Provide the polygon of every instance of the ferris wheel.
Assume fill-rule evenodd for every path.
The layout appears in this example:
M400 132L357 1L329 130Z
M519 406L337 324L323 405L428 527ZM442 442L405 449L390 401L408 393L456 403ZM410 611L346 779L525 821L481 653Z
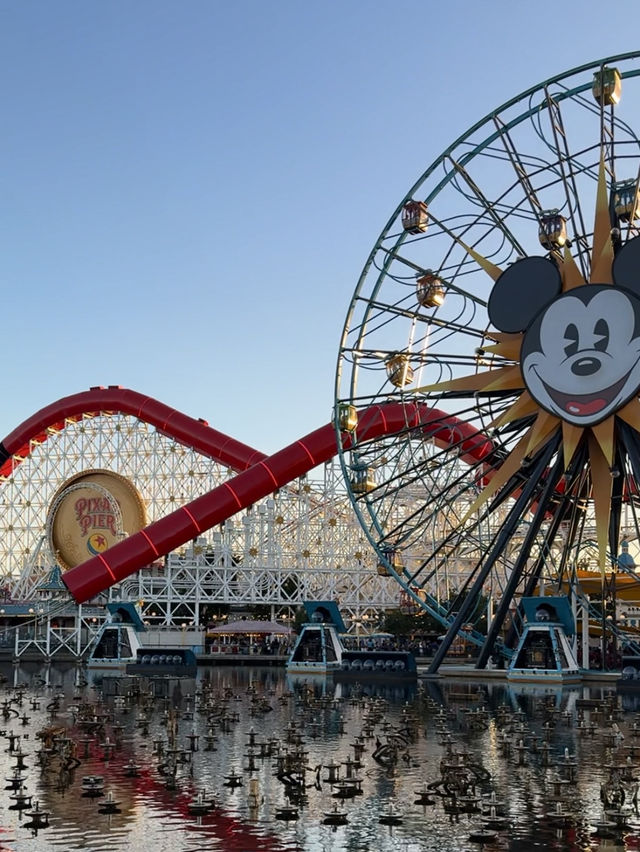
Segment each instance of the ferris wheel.
M352 299L342 335L336 378L335 423L343 448L341 461L355 511L378 555L380 571L396 577L408 599L449 628L436 667L461 629L482 645L477 666L486 665L520 596L532 594L541 580L569 581L588 541L602 572L614 565L622 536L638 537L638 485L640 478L640 140L635 126L640 109L640 52L606 58L553 77L505 103L466 131L431 164L401 200L370 253ZM381 438L368 439L367 418L371 411L394 411L399 428ZM485 637L473 630L480 600L494 603Z

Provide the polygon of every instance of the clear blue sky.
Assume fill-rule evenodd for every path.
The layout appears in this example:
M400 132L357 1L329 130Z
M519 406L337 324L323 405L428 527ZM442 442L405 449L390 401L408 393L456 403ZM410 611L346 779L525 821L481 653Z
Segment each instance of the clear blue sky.
M640 5L622 0L610 6L594 0L556 4L454 0L444 3L365 0L237 0L0 0L0 101L2 116L0 187L0 274L3 298L2 349L4 364L0 438L43 405L95 384L119 384L147 393L264 451L273 452L329 420L341 329L361 268L386 221L411 184L454 138L485 114L525 88L573 66L639 47Z

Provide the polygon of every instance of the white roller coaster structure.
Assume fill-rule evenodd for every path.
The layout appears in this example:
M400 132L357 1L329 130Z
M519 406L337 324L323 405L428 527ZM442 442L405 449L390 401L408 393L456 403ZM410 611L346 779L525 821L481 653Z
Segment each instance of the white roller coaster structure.
M276 613L289 612L307 598L338 599L347 616L361 616L397 606L399 590L394 579L377 575L375 556L354 516L343 487L339 466L331 462L318 468L172 554L125 581L117 592L121 598L144 601L143 615L153 623L166 625L199 622L204 604L270 605ZM85 470L108 469L128 478L144 499L150 523L228 480L231 470L162 434L150 425L128 415L113 413L71 420L42 443L34 443L2 483L0 495L0 552L5 580L13 599L31 599L54 563L46 542L46 520L54 495L66 480Z

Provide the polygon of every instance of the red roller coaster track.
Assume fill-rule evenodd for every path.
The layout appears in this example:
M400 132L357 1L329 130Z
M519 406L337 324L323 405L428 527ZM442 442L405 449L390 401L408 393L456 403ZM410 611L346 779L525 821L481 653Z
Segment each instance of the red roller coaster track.
M86 417L113 412L131 415L155 427L159 432L212 458L237 472L243 471L265 458L264 454L210 427L206 421L190 417L145 395L117 386L98 387L63 398L40 410L11 432L0 444L0 477L8 475L18 461L30 454L31 445L43 443L53 434L62 430L67 422L76 422Z
M116 412L135 416L155 427L163 434L212 458L238 472L235 477L64 574L63 580L77 603L84 602L247 507L335 456L338 451L335 427L329 423L269 457L207 426L205 421L194 419L139 393L116 386L96 388L64 398L42 409L9 434L0 445L0 476L7 476L15 465L28 455L34 442L40 443L64 427L66 421L76 422L84 417ZM419 403L409 402L373 406L360 412L357 432L358 444L386 435L415 430L436 441L439 445L459 447L462 458L475 465L485 459L494 450L491 441L481 433L457 418ZM340 437L343 450L349 450L353 435L344 431Z

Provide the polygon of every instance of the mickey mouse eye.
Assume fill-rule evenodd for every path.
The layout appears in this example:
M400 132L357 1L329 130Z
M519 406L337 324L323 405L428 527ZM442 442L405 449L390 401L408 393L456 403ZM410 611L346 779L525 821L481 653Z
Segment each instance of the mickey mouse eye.
M570 357L576 353L578 349L578 343L579 337L578 330L575 324L571 323L565 328L564 340L568 343L564 348L566 357Z
M594 329L594 334L598 339L594 343L594 349L602 352L608 349L610 333L608 323L602 318L596 322Z

